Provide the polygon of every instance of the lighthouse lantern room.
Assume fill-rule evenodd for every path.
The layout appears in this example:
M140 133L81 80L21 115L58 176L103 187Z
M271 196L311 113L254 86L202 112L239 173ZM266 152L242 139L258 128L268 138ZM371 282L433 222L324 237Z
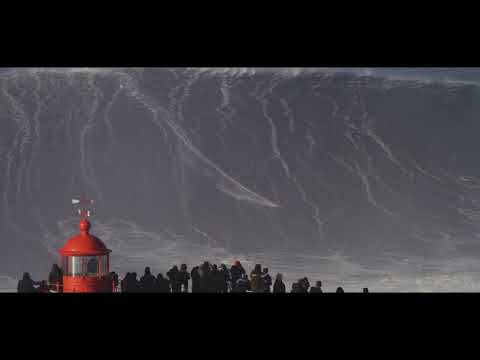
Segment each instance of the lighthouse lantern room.
M109 253L111 252L100 239L89 233L91 224L85 217L89 215L91 211L79 211L82 218L80 222L80 233L67 241L63 248L59 250L61 266L63 270L63 292L112 292L112 280L109 274Z

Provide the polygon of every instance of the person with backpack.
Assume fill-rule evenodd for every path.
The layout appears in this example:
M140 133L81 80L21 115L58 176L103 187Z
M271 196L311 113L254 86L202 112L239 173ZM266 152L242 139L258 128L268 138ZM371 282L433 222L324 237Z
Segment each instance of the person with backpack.
M234 285L232 289L232 292L235 293L246 293L246 292L251 290L251 284L248 278L247 274L242 274L241 276Z
M256 293L260 293L265 292L265 283L263 278L262 275L261 265L260 264L256 264L254 269L251 273L250 278L252 292Z

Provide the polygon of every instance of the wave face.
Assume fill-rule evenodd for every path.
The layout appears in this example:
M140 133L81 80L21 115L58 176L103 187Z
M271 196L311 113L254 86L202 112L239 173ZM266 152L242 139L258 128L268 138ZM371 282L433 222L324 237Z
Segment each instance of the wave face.
M116 250L130 256L165 251L220 247L226 253L276 252L324 254L331 251L354 256L369 256L390 253L430 257L477 255L480 213L480 169L478 165L480 96L478 84L464 80L450 81L452 75L432 78L378 74L326 70L250 69L4 69L0 74L0 159L1 229L0 273L18 275L24 271L47 272L57 249L76 229L76 219L69 199L83 195L96 199L94 231ZM122 227L129 231L122 240Z

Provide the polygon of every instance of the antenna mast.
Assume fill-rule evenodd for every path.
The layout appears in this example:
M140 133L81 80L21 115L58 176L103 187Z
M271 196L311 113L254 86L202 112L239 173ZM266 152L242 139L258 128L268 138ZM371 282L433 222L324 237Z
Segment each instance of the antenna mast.
M86 219L87 218L91 216L93 212L91 211L89 207L94 203L94 200L83 198L79 198L81 199L72 199L72 205L77 205L78 207L77 211L80 216L81 217Z

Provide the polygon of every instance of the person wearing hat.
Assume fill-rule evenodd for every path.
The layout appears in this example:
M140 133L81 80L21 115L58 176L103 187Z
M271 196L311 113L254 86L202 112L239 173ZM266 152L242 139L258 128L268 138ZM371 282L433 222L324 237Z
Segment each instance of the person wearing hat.
M241 261L236 260L233 266L231 267L230 272L231 282L232 284L236 284L237 280L241 278L242 276L242 274L246 274L246 273L240 262Z

